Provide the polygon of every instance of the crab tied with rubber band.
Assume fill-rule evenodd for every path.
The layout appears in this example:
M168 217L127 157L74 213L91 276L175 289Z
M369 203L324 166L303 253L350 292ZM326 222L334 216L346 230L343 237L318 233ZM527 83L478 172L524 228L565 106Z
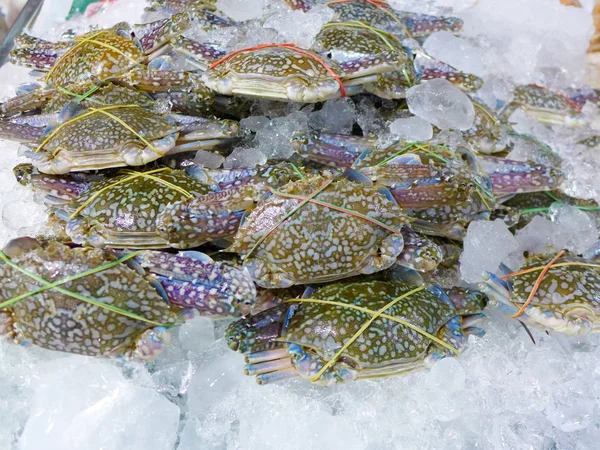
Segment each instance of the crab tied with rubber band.
M600 288L600 266L590 260L561 251L554 257L535 255L528 257L519 271L511 272L504 267L505 276L499 277L489 272L483 273L484 281L479 288L513 317L529 325L548 330L552 330L569 335L580 336L599 331L600 304L597 294Z
M0 335L19 343L36 345L53 350L93 356L118 357L131 357L144 360L153 359L169 341L168 328L182 321L181 311L192 309L211 317L239 317L250 312L256 299L254 284L245 272L212 260L204 254L196 252L184 252L177 255L159 252L139 251L120 254L105 250L85 248L72 248L54 241L43 241L30 238L18 238L9 242L0 254L0 272L2 279L0 286Z
M484 333L475 325L483 319L482 313L488 299L479 292L457 288L446 294L438 285L416 286L403 281L386 282L382 281L347 282L342 281L314 290L308 289L303 298L288 299L283 304L231 324L225 333L229 348L244 354L247 362L245 373L256 377L258 384L264 384L298 376L318 385L329 385L356 380L394 376L431 366L436 361L445 357L458 355L466 346L468 335Z

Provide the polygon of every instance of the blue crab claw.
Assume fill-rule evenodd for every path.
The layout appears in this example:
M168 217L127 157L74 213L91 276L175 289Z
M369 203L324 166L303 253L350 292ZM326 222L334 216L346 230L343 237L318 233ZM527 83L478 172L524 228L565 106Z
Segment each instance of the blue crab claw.
M247 355L246 362L251 363L261 362L271 358L264 358L269 351L275 350L280 352L283 348L283 344L273 339L280 337L287 313L290 306L287 304L281 304L275 307L247 317L243 320L239 320L230 324L225 333L225 339L230 349Z
M150 361L156 358L171 341L171 335L166 327L156 327L144 331L136 341L135 346L130 356L132 359L144 361Z
M475 75L464 73L453 67L436 59L425 53L421 48L416 51L417 56L414 63L419 66L420 82L441 78L446 79L458 88L466 92L473 92L479 90L483 85L483 80Z
M227 52L220 48L212 44L206 43L201 43L182 36L180 36L173 41L171 45L174 51L187 57L187 61L192 65L197 67L201 70L206 70L211 63L216 61L225 56Z
M34 126L26 124L19 124L6 121L0 120L0 139L4 139L19 142L24 144L36 142L44 133L44 128Z
M488 156L480 156L479 160L481 168L488 173L492 186L493 195L539 192L557 189L564 179L563 173L559 170L549 166L528 162L510 160Z
M203 315L214 317L238 317L248 314L256 302L256 288L247 272L213 260L203 253L186 251L175 255L162 252L147 251L136 257L137 262L144 268L153 274L163 287L170 303L186 309L193 308L199 311Z
M303 157L316 162L330 166L347 168L353 166L356 161L364 151L372 147L373 143L371 139L344 135L323 133L318 133L310 131L298 131L293 134L291 141L296 152Z
M401 252L404 246L404 239L402 234L391 234L382 241L377 254L368 258L360 272L364 274L371 274L388 268L395 263L398 256Z
M513 314L517 311L517 309L511 299L511 290L508 282L499 278L499 277L489 271L485 271L482 275L482 281L479 285L480 290L490 299L502 307L503 310L508 313Z
M415 13L407 12L396 12L396 15L400 18L407 28L409 33L413 38L418 39L424 38L435 32L442 31L457 32L461 30L463 25L463 20L457 17L442 17Z
M283 273L279 271L277 271L275 266L258 257L244 262L244 267L259 286L271 289L286 288L295 284L294 280L285 277Z
M239 188L233 188L223 191L215 192L193 198L171 203L160 213L157 219L157 228L160 236L169 242L175 248L192 248L207 242L232 236L237 232L245 211L252 208L258 198L254 186L243 186Z

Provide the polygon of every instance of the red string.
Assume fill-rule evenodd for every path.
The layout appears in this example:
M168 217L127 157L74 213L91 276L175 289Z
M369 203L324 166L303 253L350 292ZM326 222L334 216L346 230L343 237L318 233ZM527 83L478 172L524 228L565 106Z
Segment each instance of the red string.
M310 57L311 58L321 64L340 86L341 97L346 97L346 92L343 83L339 76L321 59L309 52L300 48L296 44L290 43L283 44L263 44L253 47L237 50L216 61L209 66L209 70L217 66L230 59L236 55L244 52L269 48L287 48Z

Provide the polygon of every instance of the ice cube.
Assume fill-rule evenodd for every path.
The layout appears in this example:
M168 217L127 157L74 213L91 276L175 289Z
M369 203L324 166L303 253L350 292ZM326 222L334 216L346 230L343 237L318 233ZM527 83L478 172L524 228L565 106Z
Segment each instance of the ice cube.
M172 449L176 442L180 411L178 407L152 389L138 386L125 379L120 371L111 362L76 356L71 356L44 364L43 375L36 384L32 410L20 440L20 447L24 450L45 448L49 450L70 448L87 449L115 449L119 448L138 449Z
M474 118L475 114L473 105L470 99L461 91L445 79L435 79L413 87L407 91L407 103L410 111L414 114L442 129L450 129L467 130L473 126Z
M264 9L267 5L267 0L217 0L217 8L232 19L236 21L245 21L253 19L257 19L261 17Z
M564 237L560 235L555 235L556 229L551 221L541 216L535 216L528 224L516 233L516 238L519 244L519 251L534 254L542 254L556 252L555 244L561 245L564 241Z
M198 150L194 158L194 163L200 167L215 169L219 168L226 158L216 153L211 152L202 150Z
M236 147L232 152L225 160L222 167L226 169L237 168L251 168L266 163L267 159L265 155L257 148L252 148Z
M183 349L192 352L197 353L205 349L215 341L215 333L213 321L207 317L198 316L188 320L179 328L179 340Z
M591 423L595 406L594 398L590 398L587 388L583 381L576 379L567 382L557 387L551 395L551 399L545 411L548 419L554 426L565 432L573 432L587 428Z
M332 100L327 100L319 111L312 112L309 116L308 124L313 128L331 133L350 134L356 117L356 111L355 106L352 100L348 98Z
M240 126L253 132L256 132L263 129L270 124L270 118L263 116L251 116L240 120Z
M446 63L462 71L476 75L480 75L484 73L484 69L481 52L482 51L466 40L446 31L440 31L431 34L424 43L423 47L429 55Z
M598 239L598 229L587 213L569 205L554 203L548 213L548 218L537 216L532 219L530 223L517 232L516 237L521 252L528 252L532 254L543 254L556 253L562 249L566 249L577 254L581 253L593 245Z
M594 244L598 239L598 229L588 214L574 206L556 203L550 207L549 215L556 228L555 235L560 235L564 236L564 243L561 248L557 246L557 249L564 248L577 254L581 253Z
M356 121L362 130L364 135L379 135L388 129L386 120L383 116L379 108L375 106L370 98L362 98L357 105L357 110Z
M228 350L218 358L198 368L191 381L188 394L188 405L191 412L199 417L209 413L212 406L238 388L240 383L246 383L252 381L243 374L243 359L240 355L230 351Z
M403 118L397 119L390 124L390 132L407 141L425 141L430 140L433 136L433 129L430 123L425 120L415 116L416 117Z
M285 116L273 118L268 124L256 132L254 141L259 151L269 159L288 159L294 152L290 139L292 135L295 131L302 130L306 128L308 124L308 116L301 111L296 111Z
M434 364L427 376L427 383L431 390L442 390L448 392L462 391L465 387L465 379L466 375L464 369L460 363L456 358L449 357L441 360Z
M497 272L500 264L508 257L510 253L518 248L518 243L506 225L502 220L498 219L494 221L474 221L469 225L464 242L464 250L460 258L460 270L463 279L470 283L475 283L481 281L481 276L483 271Z

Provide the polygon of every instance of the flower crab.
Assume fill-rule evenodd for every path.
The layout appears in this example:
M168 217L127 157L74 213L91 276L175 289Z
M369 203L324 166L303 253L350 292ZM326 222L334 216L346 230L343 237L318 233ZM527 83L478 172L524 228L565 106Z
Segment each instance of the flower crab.
M512 273L505 267L506 276L500 278L490 272L485 272L480 287L489 297L506 311L526 323L543 329L552 330L570 335L579 336L599 331L600 304L597 293L600 288L600 266L587 259L560 252L557 256L536 255L528 257L525 263L518 272Z
M34 344L48 349L93 356L123 356L148 360L156 356L169 341L167 328L180 321L176 312L180 308L193 308L206 315L223 316L239 316L248 313L253 305L256 295L253 283L245 272L214 262L204 254L191 252L178 255L153 252L134 252L120 257L109 251L89 248L74 248L52 241L42 241L31 238L19 238L9 242L1 255L0 273L2 281L0 319L0 334L17 342Z
M503 107L502 113L507 119L515 110L520 109L526 114L544 123L551 124L557 124L572 127L580 126L586 122L579 106L566 96L562 94L541 86L530 84L532 85L517 86L514 91L514 97L512 101Z
M235 189L213 192L206 174L188 175L185 171L163 168L141 171L124 170L111 177L103 177L97 180L87 176L60 176L40 174L29 165L19 165L14 170L19 182L45 194L43 201L53 208L55 216L63 221L65 234L76 244L98 247L127 248L191 248L235 234L244 211L253 206L259 195L249 188Z
M266 311L232 323L226 332L226 339L231 349L245 354L246 361L245 374L255 376L259 385L298 376L320 385L329 385L356 380L393 376L428 367L440 359L458 354L466 347L468 335L483 333L475 325L483 318L481 313L486 306L487 298L482 293L457 288L447 294L437 285L417 286L404 282L367 281L363 282L339 282L305 293L304 298L290 299L282 304Z
M121 104L83 109L78 104L69 104L61 113L58 119L61 123L55 123L40 132L40 127L29 125L17 125L11 122L0 121L0 133L6 138L29 143L30 150L24 153L32 159L32 164L42 172L50 174L63 174L74 171L92 170L128 166L141 166L154 161L168 154L213 148L220 143L237 135L239 128L237 122L227 120L223 121L182 116L167 116L155 113L135 104ZM27 129L38 138L34 143L27 139Z
M241 225L233 245L227 250L243 254L244 264L260 287L280 288L298 284L330 281L362 273L367 274L383 270L392 265L402 250L403 242L401 227L408 222L403 213L387 192L383 193L368 185L343 178L315 176L289 183L277 191L271 189L272 195L258 204Z

